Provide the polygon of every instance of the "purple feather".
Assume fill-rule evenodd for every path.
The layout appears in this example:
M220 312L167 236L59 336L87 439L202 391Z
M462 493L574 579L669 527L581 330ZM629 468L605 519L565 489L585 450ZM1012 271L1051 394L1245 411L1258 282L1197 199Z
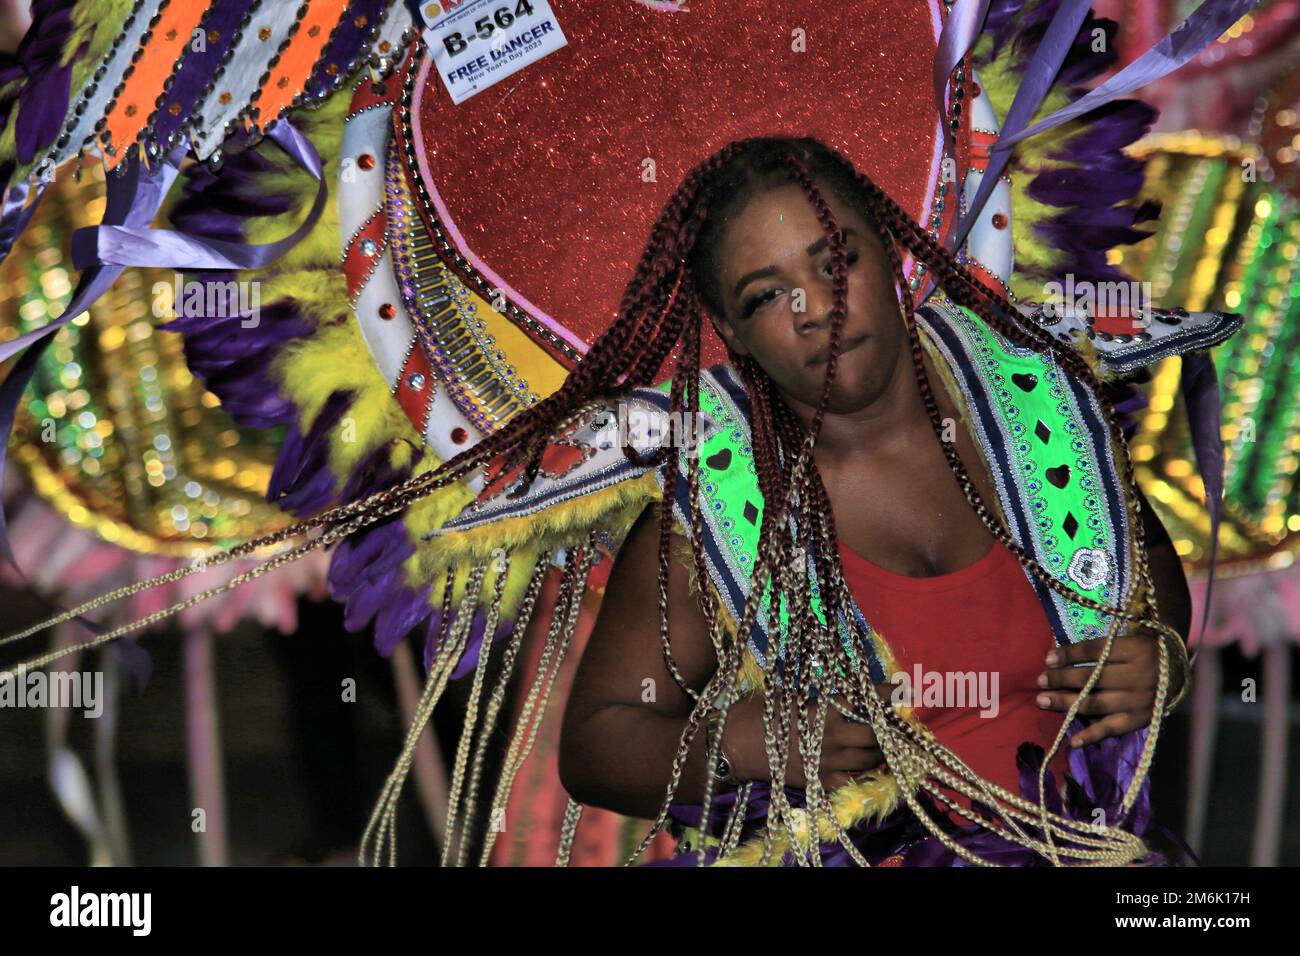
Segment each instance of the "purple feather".
M14 103L17 113L14 122L16 157L19 163L28 163L55 141L69 109L72 66L86 51L84 43L66 65L61 65L64 47L72 33L72 3L67 0L38 0L31 5L32 23L20 45L15 58L17 69L8 71L7 79L20 75L27 77Z
M300 427L300 413L291 396L281 393L273 362L288 344L312 334L318 326L288 299L262 305L257 325L246 328L237 316L184 315L164 327L184 335L188 366L218 396L237 424L260 428L286 425L286 434L271 478L268 497L293 514L310 514L339 503L358 500L408 479L411 469L393 467L389 445L366 454L340 481L330 468L327 437L354 400L349 393L335 392L311 421ZM408 588L403 564L415 549L400 518L388 518L352 535L335 548L329 571L330 596L344 604L344 627L356 633L374 624L376 647L385 655L430 613L427 590ZM249 219L291 212L301 204L297 195L267 193L261 186L262 174L280 166L238 140L223 147L227 155L219 173L197 164L186 171L183 194L172 211L172 224L196 235L242 242ZM213 272L201 274L210 281L227 281L235 276Z

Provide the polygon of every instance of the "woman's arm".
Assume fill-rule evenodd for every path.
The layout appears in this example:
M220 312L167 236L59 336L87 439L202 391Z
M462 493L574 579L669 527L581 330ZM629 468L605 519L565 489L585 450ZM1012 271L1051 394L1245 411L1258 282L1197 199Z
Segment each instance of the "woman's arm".
M1186 644L1190 634L1192 618L1192 605L1190 592L1182 564L1166 529L1140 488L1134 488L1140 503L1149 567L1156 592L1160 620L1178 633Z
M646 508L629 532L612 569L601 610L576 675L563 722L560 746L560 777L565 788L577 801L633 816L655 818L665 797L674 759L694 701L676 683L663 662L657 598L658 550L658 508ZM673 658L684 681L698 693L715 671L718 663L702 613L689 589L686 570L677 559L670 559L668 581L669 629ZM846 721L837 710L826 718L819 777L828 791L846 783L852 776L879 765L882 757L870 726ZM732 704L723 734L723 746L736 780L770 780L761 692ZM680 802L698 802L703 796L707 757L706 735L702 728L693 741L675 797ZM786 783L794 788L806 785L797 740L797 722L791 721ZM673 551L686 540L673 533Z
M633 816L655 818L665 796L673 763L693 702L667 671L661 647L657 593L659 520L657 505L651 505L638 517L618 553L608 581L602 606L575 678L564 716L560 742L559 771L564 788L578 801ZM668 615L672 656L686 684L698 692L717 668L717 658L702 614L689 590L686 572L677 559L668 561ZM703 795L707 735L701 730L696 737L682 775L678 799L698 801Z

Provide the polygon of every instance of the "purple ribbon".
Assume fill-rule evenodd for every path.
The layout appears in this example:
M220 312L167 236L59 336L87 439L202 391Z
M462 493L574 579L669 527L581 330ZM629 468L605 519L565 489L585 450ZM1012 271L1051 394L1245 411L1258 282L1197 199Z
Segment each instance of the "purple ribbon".
M323 209L327 193L319 157L309 140L287 121L279 121L266 134L317 181L319 186L312 208L303 223L287 237L265 245L248 245L240 242L203 238L181 232L148 228L148 222L130 221L120 225L108 224L75 232L72 243L73 265L78 269L98 265L173 268L187 271L206 270L244 270L262 268L292 248L313 228Z
M1203 480L1211 523L1211 555L1200 635L1194 645L1199 648L1207 626L1216 566L1224 482L1224 448L1221 432L1221 398L1214 363L1206 351L1196 351L1183 356L1180 385L1188 415L1190 435L1197 464Z
M0 262L4 262L18 237L25 229L36 209L44 192L44 183L40 183L38 188L33 192L28 182L13 182L5 189L0 207Z
M319 156L308 139L284 119L270 126L266 135L318 181L318 191L306 220L288 237L269 244L248 246L221 240L207 240L177 231L151 229L150 225L177 176L188 144L183 141L150 168L136 156L123 161L120 171L107 176L106 208L102 225L78 229L72 237L73 265L81 271L72 299L59 318L0 346L0 362L22 353L0 388L0 477L3 473L7 447L20 401L46 347L58 330L90 307L110 287L126 266L227 270L261 268L278 258L311 231L323 208L328 193ZM26 580L10 545L6 520L0 507L0 555ZM93 632L98 633L97 625L78 617Z
M1001 136L992 151L1005 150L1018 141L1059 125L1115 99L1138 89L1179 69L1227 31L1234 24L1258 4L1260 0L1205 0L1180 26L1106 81L1077 100L1037 123L1009 137Z
M950 153L951 133L945 118L948 114L947 93L949 78L957 65L973 47L988 13L990 0L957 0L948 17L941 34L934 66L933 81L943 141L943 156Z

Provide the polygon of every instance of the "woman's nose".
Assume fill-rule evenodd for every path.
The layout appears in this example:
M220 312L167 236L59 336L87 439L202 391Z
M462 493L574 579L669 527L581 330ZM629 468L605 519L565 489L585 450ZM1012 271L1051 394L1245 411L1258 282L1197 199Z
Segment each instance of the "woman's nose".
M829 325L834 305L834 293L829 283L814 282L804 289L803 303L804 311L795 313L796 329L803 334Z

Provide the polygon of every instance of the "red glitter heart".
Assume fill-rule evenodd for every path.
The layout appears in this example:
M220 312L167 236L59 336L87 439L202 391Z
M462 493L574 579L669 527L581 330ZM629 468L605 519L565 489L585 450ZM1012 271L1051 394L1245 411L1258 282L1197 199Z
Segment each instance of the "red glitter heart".
M551 0L568 45L455 107L427 57L412 110L420 171L445 229L476 270L520 307L582 351L609 326L662 205L690 169L731 140L762 135L814 136L846 155L920 221L927 221L938 173L939 127L930 75L941 21L938 2L816 0L795 6L735 0L695 0L682 12L664 12L627 0ZM703 363L726 361L724 348L710 330ZM654 161L653 180L644 173Z

